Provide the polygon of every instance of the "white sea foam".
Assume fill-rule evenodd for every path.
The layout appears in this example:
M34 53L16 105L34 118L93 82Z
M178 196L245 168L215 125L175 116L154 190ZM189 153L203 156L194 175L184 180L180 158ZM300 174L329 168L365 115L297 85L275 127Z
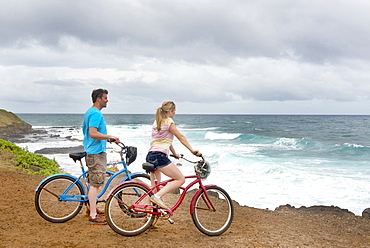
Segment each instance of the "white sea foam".
M236 133L222 133L210 132L206 132L205 137L205 139L214 140L223 140L221 139L227 140L231 140L236 138L240 136L240 134Z

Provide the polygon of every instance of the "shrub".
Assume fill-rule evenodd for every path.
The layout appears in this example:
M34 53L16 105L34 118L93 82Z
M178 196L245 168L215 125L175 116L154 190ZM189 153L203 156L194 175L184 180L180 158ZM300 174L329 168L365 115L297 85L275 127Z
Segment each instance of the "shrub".
M8 151L14 154L16 156L12 160L16 165L24 171L30 174L34 174L49 175L62 172L57 162L46 157L42 155L32 153L24 150L11 142L0 139L0 148ZM35 171L30 168L32 165L40 168L40 171Z

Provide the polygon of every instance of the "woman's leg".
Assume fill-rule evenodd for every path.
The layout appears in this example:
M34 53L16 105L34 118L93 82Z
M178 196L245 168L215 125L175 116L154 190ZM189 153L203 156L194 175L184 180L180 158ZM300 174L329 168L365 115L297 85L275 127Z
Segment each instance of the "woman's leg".
M182 185L184 184L185 180L185 178L182 173L174 163L171 163L165 167L157 168L156 172L161 172L167 176L173 179L173 181L169 183L156 193L157 196L160 197L164 196L167 193L177 189Z
M157 170L155 171L150 173L151 187L154 187L156 185L155 181L160 182L161 182L161 172ZM153 192L156 193L157 191L157 189L154 189Z

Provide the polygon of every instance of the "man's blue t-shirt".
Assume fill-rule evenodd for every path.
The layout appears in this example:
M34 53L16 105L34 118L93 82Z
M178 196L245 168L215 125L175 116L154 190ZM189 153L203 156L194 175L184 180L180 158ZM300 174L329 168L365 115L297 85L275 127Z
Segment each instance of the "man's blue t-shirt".
M96 154L107 151L106 150L106 148L107 140L98 140L90 137L89 128L89 127L93 127L97 128L97 131L103 134L107 134L107 132L106 123L103 115L100 110L94 107L90 107L86 112L84 116L84 119L82 124L82 128L84 136L83 144L85 149L85 152L91 154Z

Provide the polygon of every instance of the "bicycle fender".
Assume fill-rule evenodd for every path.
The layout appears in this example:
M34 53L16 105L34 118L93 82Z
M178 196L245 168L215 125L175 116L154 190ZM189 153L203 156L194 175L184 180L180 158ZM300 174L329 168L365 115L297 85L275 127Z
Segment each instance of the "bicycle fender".
M135 175L142 174L144 173L142 172L135 172L130 174L131 176L131 177ZM127 181L128 180L128 176L127 176L120 181L122 182Z
M139 184L145 187L149 190L150 190L149 186L148 186L145 184L141 182L135 181L136 182L130 181L125 181L123 182L122 182L113 187L107 195L105 199L107 201L108 199L111 195L114 190L120 186L128 183L134 183Z
M69 174L61 173L57 174L51 175L42 180L38 185L35 190L36 192L42 184L47 180L48 180L53 177L60 176L66 176L72 178L73 180L77 180L77 178ZM79 181L77 181L79 185L80 184L82 187L83 190L84 188L81 182Z
M198 189L192 198L190 204L190 214L193 214L194 212L194 204L196 197L204 190L201 188L199 189ZM204 188L206 189L207 187L216 186L218 186L213 184L211 185L205 185Z

